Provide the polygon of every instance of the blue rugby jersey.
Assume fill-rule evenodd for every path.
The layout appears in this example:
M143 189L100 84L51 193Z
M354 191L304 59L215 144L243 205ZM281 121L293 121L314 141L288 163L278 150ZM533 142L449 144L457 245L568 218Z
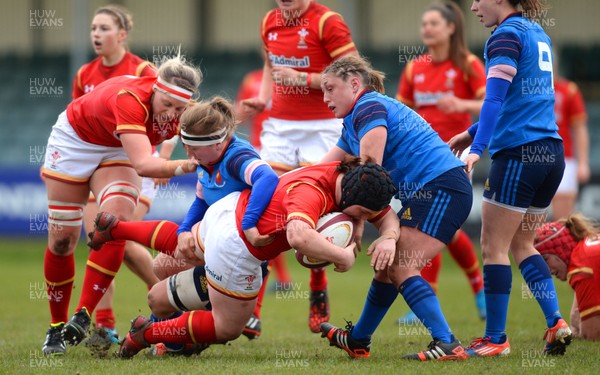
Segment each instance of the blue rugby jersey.
M378 126L385 126L387 130L387 139L384 152L382 165L391 175L399 190L397 196L401 200L408 199L418 190L430 181L451 169L466 165L453 155L449 147L430 126L427 122L414 111L397 100L373 91L369 91L362 94L356 102L350 113L344 118L342 135L336 145L349 154L360 155L360 139L369 131Z
M197 168L198 182L200 185L204 199L209 206L224 197L233 192L240 191L253 188L245 181L244 176L246 169L252 162L257 161L264 163L260 158L256 151L249 143L233 135L230 143L221 159L210 165L210 173L202 167Z
M499 113L497 124L491 138L489 146L489 152L491 156L501 150L515 147L545 138L554 138L559 139L554 111L554 97L551 42L541 26L516 12L503 21L495 30L486 43L484 51L484 57L486 64L486 76L491 67L501 64L505 64L513 67L518 71L513 79Z

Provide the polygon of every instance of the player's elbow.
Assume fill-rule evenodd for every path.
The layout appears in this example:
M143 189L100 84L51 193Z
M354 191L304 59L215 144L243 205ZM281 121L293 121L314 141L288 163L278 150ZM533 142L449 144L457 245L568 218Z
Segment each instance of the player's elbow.
M306 248L308 242L306 236L305 230L292 230L288 229L286 233L288 242L293 249L300 250Z

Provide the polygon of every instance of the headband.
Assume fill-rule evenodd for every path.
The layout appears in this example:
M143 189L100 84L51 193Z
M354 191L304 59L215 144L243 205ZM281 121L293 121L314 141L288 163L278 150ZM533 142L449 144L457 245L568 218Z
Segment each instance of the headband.
M177 86L169 83L162 79L163 78L158 77L157 81L154 86L154 88L157 88L164 92L167 95L173 98L183 102L188 103L192 97L193 92Z
M216 144L222 142L226 138L228 133L226 128L217 131L206 135L192 135L187 133L183 130L180 130L180 136L183 144L190 146L206 146Z

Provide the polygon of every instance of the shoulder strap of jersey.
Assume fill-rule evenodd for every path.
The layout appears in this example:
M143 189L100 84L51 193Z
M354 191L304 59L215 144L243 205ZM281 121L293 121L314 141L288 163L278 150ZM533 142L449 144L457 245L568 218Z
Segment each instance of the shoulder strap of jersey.
M413 82L413 74L414 60L411 59L406 65L405 68L405 75L407 78L407 80L412 86Z
M322 41L323 37L324 24L330 17L336 15L343 19L343 17L338 13L331 11L327 11L321 15L318 25L318 30L319 40Z
M139 77L144 69L149 66L152 66L153 68L153 64L151 62L147 61L144 61L138 65L136 69L135 75Z
M271 9L263 18L261 24L261 36L264 38L266 34L266 25L269 18L275 11L276 13L276 9Z
M83 68L88 64L81 66L78 70L76 76L77 87L83 92L84 90L82 86L81 79L81 75Z

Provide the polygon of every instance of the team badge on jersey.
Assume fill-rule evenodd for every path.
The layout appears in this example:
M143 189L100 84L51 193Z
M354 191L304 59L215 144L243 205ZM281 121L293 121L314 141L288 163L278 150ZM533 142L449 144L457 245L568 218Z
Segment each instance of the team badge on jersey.
M299 32L298 30L298 34L300 37L299 44L298 42L297 48L299 48L306 49L307 47L306 40L305 40L309 33L305 28L302 28Z
M224 186L223 178L219 170L218 170L215 176L215 185L219 187L220 187Z
M448 89L452 89L454 86L454 80L457 75L457 74L456 70L452 69L450 69L445 72L446 77L446 81L445 85Z

